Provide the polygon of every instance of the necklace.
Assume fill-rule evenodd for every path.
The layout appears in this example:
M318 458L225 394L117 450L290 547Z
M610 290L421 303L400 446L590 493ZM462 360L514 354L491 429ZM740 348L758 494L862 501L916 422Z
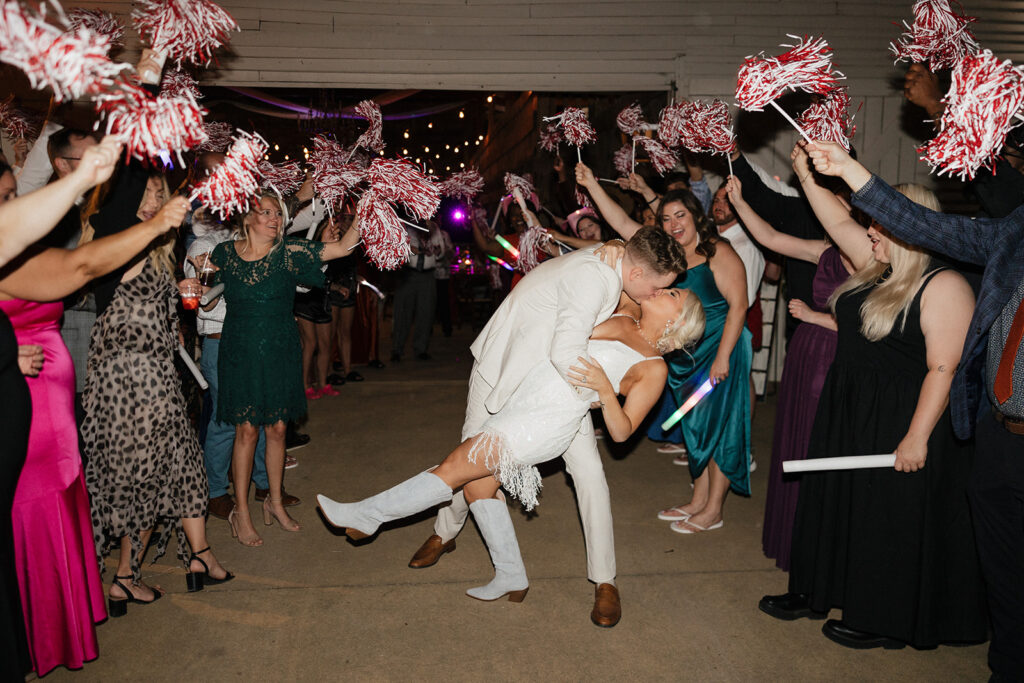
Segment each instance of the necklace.
M634 321L638 333L645 342L660 355L661 351L657 345L649 340L643 332L640 323L639 319L634 318L631 316L626 316Z

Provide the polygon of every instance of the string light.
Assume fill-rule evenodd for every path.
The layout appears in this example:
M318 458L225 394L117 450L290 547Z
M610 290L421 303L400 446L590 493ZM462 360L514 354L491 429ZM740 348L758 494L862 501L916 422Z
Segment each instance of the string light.
M264 160L269 160L269 155L264 155Z
M479 141L483 141L484 139L484 135L479 135L478 138Z
M429 146L424 146L424 152L429 154L430 150Z
M469 143L468 141L464 141L463 146L467 146L468 148Z
M453 153L459 153L459 147L455 147L453 151L455 152Z
M289 160L289 155L286 154L284 157L284 158L286 161Z
M435 155L435 159L439 159L440 158L440 154L438 153L436 154Z
M279 145L275 143L274 145L274 149L275 151L279 151Z
M403 148L402 152L403 156L407 156L408 154L408 149L404 148Z
M445 169L446 171L450 171L451 170L450 166L446 166Z
M415 163L420 164L421 162L421 160L418 156L415 160Z
M464 111L460 110L459 113L459 118L461 119L465 118L465 114Z
M492 103L493 101L493 96L491 96L489 95L486 100L488 103Z
M478 140L473 143L477 146L479 146L480 142L479 140Z
M448 144L446 144L445 147L446 150L449 150L450 149L450 145Z
M427 127L432 130L433 124L432 122L428 122Z
M406 139L409 139L410 135L408 130L407 130L403 133L403 137Z
M460 168L465 168L465 164L466 163L460 162Z

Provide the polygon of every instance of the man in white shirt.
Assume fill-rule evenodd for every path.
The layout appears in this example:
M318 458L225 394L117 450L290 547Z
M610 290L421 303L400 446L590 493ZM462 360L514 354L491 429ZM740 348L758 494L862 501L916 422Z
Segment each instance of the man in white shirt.
M413 351L419 360L430 360L428 349L435 314L437 293L434 271L438 255L443 254L444 245L439 226L433 221L427 221L429 232L409 228L412 257L398 274L398 282L395 293L391 361L396 362L400 361L409 333L413 331Z

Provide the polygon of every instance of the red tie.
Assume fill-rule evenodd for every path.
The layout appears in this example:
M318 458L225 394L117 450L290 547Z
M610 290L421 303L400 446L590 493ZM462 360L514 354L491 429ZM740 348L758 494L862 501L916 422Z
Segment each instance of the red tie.
M1024 337L1024 300L1022 300L1013 319L996 374L994 385L994 395L999 404L1005 403L1013 394L1013 369L1018 350Z

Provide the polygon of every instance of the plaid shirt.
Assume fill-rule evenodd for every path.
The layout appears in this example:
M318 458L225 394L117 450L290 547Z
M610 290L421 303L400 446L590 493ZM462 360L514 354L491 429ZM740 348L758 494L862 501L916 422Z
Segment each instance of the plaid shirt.
M973 218L931 211L909 200L875 175L853 196L853 203L874 218L897 238L946 255L958 260L984 266L982 282L960 362L951 387L951 413L954 429L959 438L968 438L973 432L974 422L986 396L984 367L988 333L1024 277L1024 205L1003 219Z

